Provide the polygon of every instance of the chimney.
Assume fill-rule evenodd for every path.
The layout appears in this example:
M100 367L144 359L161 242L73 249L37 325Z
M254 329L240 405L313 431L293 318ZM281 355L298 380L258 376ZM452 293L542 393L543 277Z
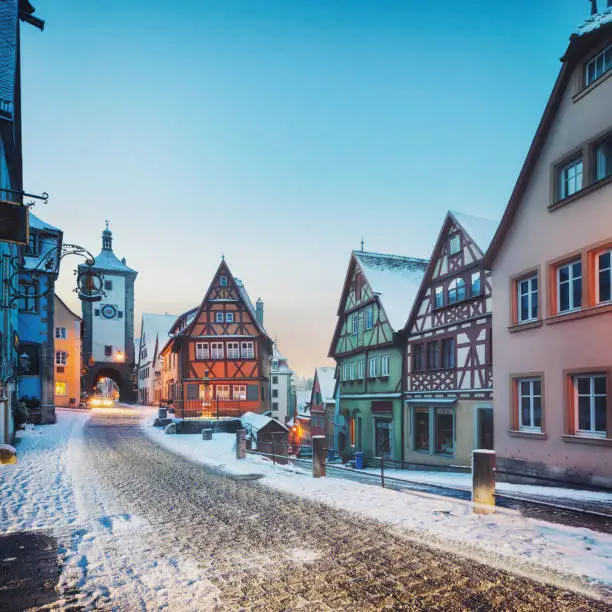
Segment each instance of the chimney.
M263 301L259 297L256 303L256 320L259 326L263 327L264 310L264 306Z
M597 9L597 0L590 0L591 6L591 15L593 15L597 14L598 10Z

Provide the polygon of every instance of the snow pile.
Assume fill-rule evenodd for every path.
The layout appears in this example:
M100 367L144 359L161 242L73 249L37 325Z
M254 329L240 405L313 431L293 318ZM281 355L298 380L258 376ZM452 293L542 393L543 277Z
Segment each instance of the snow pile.
M603 26L612 22L612 8L609 8L596 14L587 19L584 23L577 28L577 34L581 36L598 29Z
M199 436L168 436L143 421L143 429L153 441L191 460L220 468L231 474L261 474L259 482L270 487L359 514L364 517L381 521L395 527L401 535L528 575L554 581L561 574L566 577L578 577L612 586L612 536L581 528L568 527L523 517L517 512L499 509L492 515L474 515L471 503L420 493L400 492L333 477L314 479L307 471L289 466L279 466L257 456L248 455L244 461L235 459L235 435L215 433L212 441L202 441ZM447 474L453 478L465 477L460 474Z

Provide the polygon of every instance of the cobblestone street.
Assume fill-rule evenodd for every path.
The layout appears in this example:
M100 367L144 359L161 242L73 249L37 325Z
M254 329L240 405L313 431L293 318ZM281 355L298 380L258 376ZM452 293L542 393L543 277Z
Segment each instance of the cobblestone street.
M309 610L435 609L446 610L485 609L522 609L557 610L606 609L605 605L570 592L521 578L477 563L404 540L382 526L321 505L276 492L252 482L238 482L218 472L191 463L160 448L144 437L138 424L138 414L122 413L95 413L85 428L84 453L89 486L85 493L90 511L95 514L99 498L111 499L126 512L142 517L152 525L145 548L161 556L179 554L196 562L205 572L215 596L202 608L272 610L304 609ZM117 605L110 594L95 601L96 607ZM108 511L98 508L101 518Z

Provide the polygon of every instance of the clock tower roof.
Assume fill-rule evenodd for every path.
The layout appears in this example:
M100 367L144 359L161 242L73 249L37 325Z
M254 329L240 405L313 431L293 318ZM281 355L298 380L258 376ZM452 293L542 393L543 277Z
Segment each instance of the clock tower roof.
M102 233L102 249L95 259L94 270L100 270L121 275L138 275L137 271L127 266L125 257L120 260L115 254L112 246L113 236L112 232L109 228L109 222L106 220L106 226Z

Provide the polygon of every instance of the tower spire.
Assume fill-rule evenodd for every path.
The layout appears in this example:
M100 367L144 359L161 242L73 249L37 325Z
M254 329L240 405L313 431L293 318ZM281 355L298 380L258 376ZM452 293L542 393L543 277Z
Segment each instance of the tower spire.
M105 250L112 251L112 233L109 229L109 221L105 220L106 227L102 234L102 249Z

